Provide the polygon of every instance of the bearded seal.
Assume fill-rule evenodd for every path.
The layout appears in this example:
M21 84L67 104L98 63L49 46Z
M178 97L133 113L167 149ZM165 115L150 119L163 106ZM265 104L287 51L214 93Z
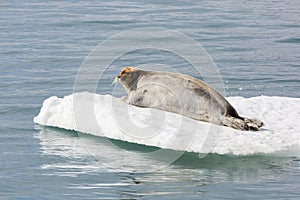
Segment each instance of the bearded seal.
M217 91L204 82L188 75L170 72L152 71L148 71L133 67L124 67L115 79L114 83L119 82L123 85L128 95L122 98L122 100L129 104L141 107L146 107L158 109L180 114L194 119L202 121L230 127L240 130L259 130L259 128L263 126L263 122L257 119L250 119L239 116L237 112L231 104Z

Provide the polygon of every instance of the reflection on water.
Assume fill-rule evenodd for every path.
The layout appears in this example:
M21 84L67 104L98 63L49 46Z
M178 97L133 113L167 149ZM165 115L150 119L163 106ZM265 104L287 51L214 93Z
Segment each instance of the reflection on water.
M71 181L68 186L69 190L82 191L91 191L97 194L101 191L108 194L114 193L119 198L135 198L143 196L173 196L178 198L181 194L186 196L187 194L194 195L205 194L207 187L217 184L223 184L229 182L246 182L257 181L276 178L282 174L289 164L289 159L284 158L261 156L246 156L242 157L218 155L208 155L203 158L199 158L198 154L192 153L185 153L176 161L169 165L155 158L148 156L149 152L157 151L158 148L140 145L98 137L76 132L53 128L44 127L40 127L40 131L36 136L40 141L42 155L46 155L48 161L41 166L45 175L50 176L75 178L78 177L88 177L79 182ZM151 166L162 166L159 170L153 171ZM89 177L99 177L97 179Z

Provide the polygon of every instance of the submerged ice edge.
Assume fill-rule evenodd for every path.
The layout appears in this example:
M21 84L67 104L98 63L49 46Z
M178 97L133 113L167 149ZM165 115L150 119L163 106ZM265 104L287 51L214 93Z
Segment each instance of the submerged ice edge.
M39 114L34 118L34 122L42 125L56 127L70 130L79 131L84 133L146 145L169 149L201 153L210 153L240 155L265 154L293 155L298 156L300 153L300 126L297 121L300 117L300 98L278 97L272 97L262 96L249 98L237 97L230 97L226 99L235 107L242 116L256 117L263 120L265 123L263 130L258 132L240 131L227 127L220 127L219 131L214 138L210 137L211 141L207 141L207 134L213 125L208 123L198 121L172 113L146 108L140 108L123 103L118 99L109 95L103 95L88 93L77 93L60 98L53 96L45 100ZM93 104L93 110L91 111L85 106ZM74 114L74 105L82 105L78 108ZM129 119L131 123L121 124L128 121ZM197 129L193 126L197 123ZM164 124L158 123L163 120ZM205 146L209 142L209 147ZM180 127L182 123L184 126Z

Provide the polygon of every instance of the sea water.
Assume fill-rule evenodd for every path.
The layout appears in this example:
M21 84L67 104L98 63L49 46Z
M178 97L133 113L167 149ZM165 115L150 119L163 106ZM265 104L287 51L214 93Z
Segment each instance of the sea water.
M0 147L1 151L0 172L0 199L63 199L67 198L92 199L249 199L257 198L272 199L276 198L289 199L299 199L300 162L299 155L299 101L300 71L299 60L300 50L299 1L293 1L170 1L166 2L152 1L37 1L29 0L0 2L0 47L1 65L0 80ZM251 132L244 134L227 128L217 129L218 136L209 147L210 152L205 151L194 143L183 142L188 152L184 152L178 142L173 144L174 149L160 149L166 144L162 137L148 143L137 139L133 141L122 141L123 137L133 137L119 132L105 132L107 137L102 137L91 128L81 132L66 130L69 118L53 118L52 122L60 122L60 126L48 127L34 123L34 118L41 114L46 114L40 120L50 116L61 116L69 114L69 107L61 108L63 100L68 98L72 94L77 73L86 56L100 43L116 34L133 29L156 27L179 31L201 44L215 62L224 83L225 94L230 102L243 114L262 117L267 123L262 132ZM125 92L121 87L113 94L111 83L114 77L124 65L148 66L152 64L172 67L176 70L193 75L190 67L167 52L138 50L129 53L116 60L100 82L95 92L97 97L118 98ZM142 115L137 115L135 110L130 110L132 119L142 127L146 127L153 119L147 110L142 110ZM96 104L103 113L108 105L100 101ZM90 94L84 93L80 101L87 102ZM173 133L171 123L168 130L167 138ZM172 123L178 116L172 115L168 118ZM43 105L54 109L40 111ZM162 160L164 156L172 160ZM67 106L73 105L64 100ZM199 136L195 141L202 141ZM107 130L110 124L106 123Z

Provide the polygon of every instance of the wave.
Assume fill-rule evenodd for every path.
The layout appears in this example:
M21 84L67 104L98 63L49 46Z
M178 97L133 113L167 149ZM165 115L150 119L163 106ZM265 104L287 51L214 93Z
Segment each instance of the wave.
M300 117L300 99L287 97L274 97L262 96L249 98L237 97L228 97L227 99L238 111L241 116L255 117L264 121L265 125L262 130L257 132L245 131L241 131L230 128L194 120L177 114L154 109L137 107L129 105L110 95L104 95L89 93L76 93L60 98L54 96L50 97L44 101L39 114L34 118L34 122L41 125L55 127L82 132L83 133L145 145L158 147L164 149L192 152L203 154L209 153L237 155L269 154L287 156L298 156L300 152L300 125L297 121Z

